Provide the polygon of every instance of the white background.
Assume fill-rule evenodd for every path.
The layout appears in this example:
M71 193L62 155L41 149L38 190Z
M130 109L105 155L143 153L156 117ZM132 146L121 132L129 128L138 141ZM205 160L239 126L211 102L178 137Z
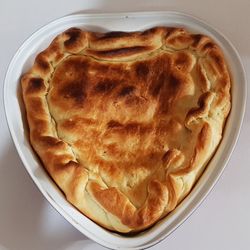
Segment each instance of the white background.
M61 16L81 12L103 12L153 10L175 10L185 12L201 18L224 33L236 47L243 61L248 76L250 69L250 0L244 0L231 1L227 0L208 0L204 1L198 0L154 0L149 1L133 0L80 0L69 1L57 0L44 0L40 1L24 0L0 0L0 134L0 250L84 250L89 249L93 250L104 249L81 234L50 206L40 193L26 172L17 154L10 137L5 119L2 97L2 91L4 76L9 62L17 49L28 36L43 25ZM238 143L224 173L215 187L206 200L188 220L165 240L150 249L187 250L215 250L219 249L236 250L247 250L250 246L250 111L248 107Z

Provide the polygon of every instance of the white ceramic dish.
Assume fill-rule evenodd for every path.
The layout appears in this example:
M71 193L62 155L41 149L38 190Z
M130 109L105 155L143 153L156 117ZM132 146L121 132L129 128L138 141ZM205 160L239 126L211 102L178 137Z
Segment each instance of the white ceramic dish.
M167 236L189 217L204 199L218 179L227 163L236 143L242 122L246 103L246 79L243 67L238 54L230 42L219 32L202 21L198 19L188 15L176 12L144 12L140 13L93 14L83 14L68 16L58 19L48 24L37 31L26 40L16 53L9 66L6 76L4 86L4 102L7 120L14 143L26 169L37 186L49 202L53 205L56 210L81 232L91 239L106 247L114 249L144 249L153 245L159 242ZM20 96L20 76L32 65L35 55L40 51L46 48L55 36L70 27L78 27L96 31L119 30L125 31L138 30L142 30L156 25L177 26L182 26L194 32L206 34L214 38L222 48L227 59L231 70L233 82L232 91L232 108L221 145L204 173L192 191L188 196L173 212L150 229L134 236L124 236L107 231L84 216L65 200L64 197L57 187L44 170L36 156L33 152L27 138L25 119L23 119L24 113Z

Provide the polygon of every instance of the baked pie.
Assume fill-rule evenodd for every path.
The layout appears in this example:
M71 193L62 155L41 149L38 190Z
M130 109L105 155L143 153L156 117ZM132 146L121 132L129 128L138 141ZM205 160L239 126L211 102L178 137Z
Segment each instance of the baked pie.
M191 33L184 28L162 27L156 27L140 32L117 32L99 33L82 30L78 28L71 28L60 34L54 39L47 49L38 54L32 67L21 79L23 99L25 104L31 144L47 171L65 195L68 201L89 218L105 228L122 233L138 232L151 226L172 211L187 196L219 145L231 104L230 88L231 84L229 71L221 49L211 38L205 35Z

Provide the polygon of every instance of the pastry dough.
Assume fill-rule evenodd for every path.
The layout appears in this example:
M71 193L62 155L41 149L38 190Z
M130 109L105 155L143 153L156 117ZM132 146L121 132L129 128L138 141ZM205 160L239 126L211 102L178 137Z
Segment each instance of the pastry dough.
M64 193L68 201L84 214L105 228L123 233L140 231L149 227L165 216L177 206L190 191L213 155L222 137L225 122L230 110L231 101L230 90L231 83L228 69L222 51L212 39L204 35L193 34L182 28L156 27L140 32L120 32L96 33L75 28L71 28L60 34L54 39L47 49L38 54L31 69L21 77L22 90L30 133L30 142L50 175Z

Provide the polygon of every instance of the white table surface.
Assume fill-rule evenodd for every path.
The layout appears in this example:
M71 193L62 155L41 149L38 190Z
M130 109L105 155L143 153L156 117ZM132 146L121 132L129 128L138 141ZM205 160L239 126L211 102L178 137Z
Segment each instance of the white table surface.
M222 32L230 39L237 49L243 61L247 74L250 70L250 0L244 0L231 1L227 0L191 0L187 1L173 0L154 0L149 1L133 0L94 0L90 1L78 0L73 1L53 0L34 1L30 0L0 0L0 134L0 250L56 250L105 249L80 233L52 208L38 190L24 169L10 137L5 118L2 97L2 91L4 76L12 56L24 40L33 32L43 25L61 16L81 12L104 12L154 10L175 10L185 12L200 17ZM242 250L250 249L250 111L248 107L238 143L224 173L215 187L206 200L188 220L165 240L150 249L187 250L209 250L213 249Z

